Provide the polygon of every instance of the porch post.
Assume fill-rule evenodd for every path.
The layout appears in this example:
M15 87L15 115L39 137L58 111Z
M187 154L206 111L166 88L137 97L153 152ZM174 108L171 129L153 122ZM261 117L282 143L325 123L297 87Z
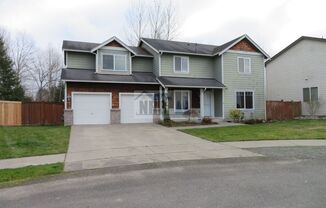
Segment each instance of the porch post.
M159 90L159 104L160 112L159 110L160 114L160 120L163 120L163 109L162 102L164 102L163 99L162 93L163 94L162 88L160 85Z
M204 89L200 89L200 117L203 118L204 116Z
M164 118L166 118L170 119L169 113L169 109L168 94L168 89L167 86L164 90L164 100L165 108L163 113L167 113L167 115L164 115Z

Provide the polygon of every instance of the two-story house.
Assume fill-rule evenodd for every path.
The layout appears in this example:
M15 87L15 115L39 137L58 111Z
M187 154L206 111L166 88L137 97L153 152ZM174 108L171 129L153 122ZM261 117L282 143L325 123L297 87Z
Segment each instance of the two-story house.
M137 47L129 46L114 36L100 44L96 43L69 41L63 41L64 62L65 67L62 71L62 79L65 83L65 124L98 124L121 123L145 123L158 121L168 114L170 118L175 120L186 119L190 116L200 119L204 117L209 117L229 120L229 109L239 109L245 113L246 118L265 118L265 76L264 61L269 57L248 35L244 35L219 46L195 43L142 38Z

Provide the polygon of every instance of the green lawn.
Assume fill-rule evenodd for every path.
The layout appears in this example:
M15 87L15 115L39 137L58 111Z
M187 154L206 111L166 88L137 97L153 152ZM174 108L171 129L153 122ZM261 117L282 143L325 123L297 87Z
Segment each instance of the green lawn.
M52 154L65 153L67 150L69 138L70 131L70 127L58 126L30 126L26 127L0 127L0 159L13 158L31 156Z
M306 139L326 139L326 120L293 120L289 121L282 121L270 123L262 124L251 125L235 126L215 128L193 129L184 129L180 131L205 139L216 142L239 141L263 140L267 140Z
M43 165L33 166L29 166L20 168L10 169L4 169L0 170L0 186L14 185L25 181L37 178L43 176L55 174L58 174L62 172L64 167L63 163L57 163L53 164Z

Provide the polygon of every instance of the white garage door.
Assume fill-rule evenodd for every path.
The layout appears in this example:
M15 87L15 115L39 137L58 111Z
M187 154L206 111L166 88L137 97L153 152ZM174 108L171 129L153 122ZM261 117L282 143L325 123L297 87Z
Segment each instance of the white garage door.
M120 93L120 99L121 119L121 123L152 123L153 121L154 99L154 94L150 93Z
M110 122L111 97L110 94L88 93L73 93L72 104L73 102L73 116L74 124L109 124Z

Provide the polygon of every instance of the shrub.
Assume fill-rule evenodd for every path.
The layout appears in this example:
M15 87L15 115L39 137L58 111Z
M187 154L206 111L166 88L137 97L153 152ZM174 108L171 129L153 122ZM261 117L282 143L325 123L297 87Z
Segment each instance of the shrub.
M208 117L204 117L201 122L201 124L205 125L209 124L213 124L212 119L213 118Z
M229 112L231 120L232 118L234 122L240 122L244 117L244 113L242 112L238 109L231 109Z

